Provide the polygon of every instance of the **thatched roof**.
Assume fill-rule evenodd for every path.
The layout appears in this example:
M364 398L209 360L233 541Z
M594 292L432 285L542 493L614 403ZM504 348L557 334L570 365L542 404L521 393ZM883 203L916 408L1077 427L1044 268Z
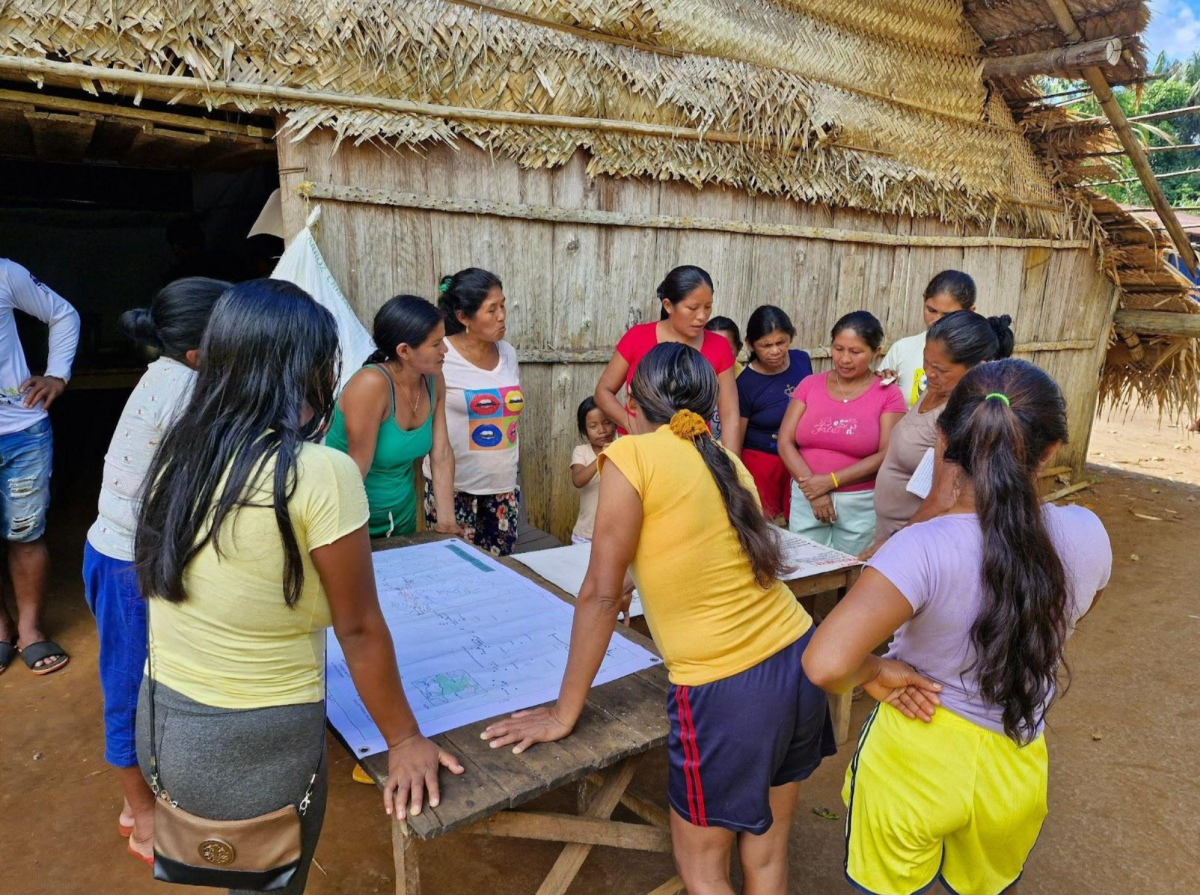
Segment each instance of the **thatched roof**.
M713 183L882 213L930 216L971 226L1011 225L1030 235L1096 239L1108 270L1126 288L1126 301L1183 306L1185 286L1160 260L1161 241L1146 236L1122 210L1077 188L1108 164L1081 154L1116 147L1108 131L1093 124L1068 128L1065 111L1045 105L1028 82L992 84L981 79L983 56L1023 54L1065 43L1043 0L611 0L210 0L183 4L164 0L8 0L0 5L0 55L57 60L150 73L325 92L354 100L333 102L257 97L213 87L145 95L284 113L293 139L316 127L331 127L343 138L401 144L464 139L530 167L561 165L580 147L589 152L591 173ZM1149 17L1142 0L1067 0L1085 38L1121 36L1126 48L1113 80L1135 78L1145 67L1139 36ZM1169 345L1170 357L1156 369L1133 359L1105 381L1109 396L1127 395L1130 382L1164 384L1193 351L1191 342ZM380 105L386 99L435 104L442 112L411 113ZM85 88L129 92L131 87L87 79ZM469 110L504 111L511 120L481 120ZM1194 402L1193 378L1172 400ZM605 119L603 129L577 119Z

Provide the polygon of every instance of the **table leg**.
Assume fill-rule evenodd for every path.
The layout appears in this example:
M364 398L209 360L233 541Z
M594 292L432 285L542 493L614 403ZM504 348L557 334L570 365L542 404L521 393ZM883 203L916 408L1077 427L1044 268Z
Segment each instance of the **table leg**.
M602 772L603 782L597 790L582 814L587 817L600 818L609 818L632 780L640 756L634 756ZM572 843L566 845L538 890L537 895L563 895L574 880L591 850L591 845Z
M835 740L838 746L844 745L850 739L850 726L852 709L853 691L848 691L839 695L830 695L828 699Z
M418 840L410 831L406 821L392 821L392 839L396 877L396 895L420 895L420 885L418 855Z

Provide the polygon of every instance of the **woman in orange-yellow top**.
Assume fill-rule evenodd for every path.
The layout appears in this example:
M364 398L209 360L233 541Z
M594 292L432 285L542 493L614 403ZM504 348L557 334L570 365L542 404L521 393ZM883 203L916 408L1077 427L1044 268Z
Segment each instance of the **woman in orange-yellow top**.
M656 346L642 360L631 384L634 433L611 444L600 456L601 483L590 565L577 602L568 665L557 703L492 724L483 734L496 747L513 744L515 752L569 735L579 717L621 608L624 574L631 563L648 622L671 678L667 709L670 720L668 789L674 854L683 881L691 895L730 895L729 861L736 840L748 892L786 892L788 830L799 784L835 749L826 700L804 676L800 659L811 635L812 621L779 578L785 567L776 529L763 518L752 478L736 456L713 440L705 423L718 399L717 375L695 349L675 343Z

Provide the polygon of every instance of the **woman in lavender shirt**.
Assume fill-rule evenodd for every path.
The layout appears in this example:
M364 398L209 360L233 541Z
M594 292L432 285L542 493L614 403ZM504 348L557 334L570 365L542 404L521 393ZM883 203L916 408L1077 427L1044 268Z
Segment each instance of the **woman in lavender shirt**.
M1044 371L1022 360L1002 360L972 368L953 391L937 424L944 457L957 471L957 499L946 515L902 529L877 551L858 583L818 629L802 660L808 678L829 692L843 692L859 684L880 702L864 726L842 793L848 806L846 875L862 892L903 895L923 890L937 880L956 895L994 895L1012 891L1046 816L1047 752L1042 732L1046 711L1053 702L1065 641L1108 582L1112 558L1108 536L1096 515L1080 507L1043 506L1036 488L1037 472L1067 439L1066 408L1058 387ZM894 636L886 658L879 659L871 651Z

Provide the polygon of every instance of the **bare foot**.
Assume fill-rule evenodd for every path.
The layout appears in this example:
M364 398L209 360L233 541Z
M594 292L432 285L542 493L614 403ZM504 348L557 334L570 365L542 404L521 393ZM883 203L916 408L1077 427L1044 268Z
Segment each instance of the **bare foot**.
M127 837L131 835L135 824L135 818L131 806L126 798L123 802L123 806L118 820L120 833L123 836Z

